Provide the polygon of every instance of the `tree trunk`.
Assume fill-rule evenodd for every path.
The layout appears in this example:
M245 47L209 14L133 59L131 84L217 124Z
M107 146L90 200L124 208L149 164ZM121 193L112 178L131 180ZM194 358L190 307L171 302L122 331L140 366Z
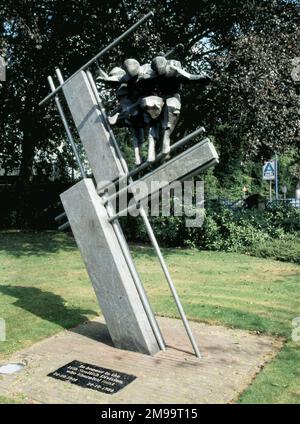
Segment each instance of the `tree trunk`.
M28 129L28 122L26 124L26 128L23 129L22 149L21 160L19 179L24 183L29 181L33 174L33 170L32 168L35 150L36 140L34 136L33 131Z

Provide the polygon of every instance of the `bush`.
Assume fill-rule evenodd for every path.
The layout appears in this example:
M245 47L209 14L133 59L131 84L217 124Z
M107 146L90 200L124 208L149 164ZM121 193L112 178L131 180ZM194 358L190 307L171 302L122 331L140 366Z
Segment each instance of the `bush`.
M264 257L270 257L276 259L300 263L300 247L299 236L300 210L285 206L282 206L264 211L254 210L239 210L235 211L222 207L212 210L207 210L207 217L202 228L197 230L202 234L202 242L197 247L205 249L210 249L239 252Z
M218 250L243 253L263 257L269 257L275 259L300 263L300 245L299 238L300 210L285 206L281 206L263 211L250 209L233 210L224 206L207 208L204 222L201 228L185 228L185 217L153 217L149 218L157 238L162 246L178 246L191 247L208 250ZM149 241L142 221L127 217L126 236L132 241L145 243Z
M253 246L253 248L250 253L255 256L275 259L277 260L294 262L300 264L300 242L298 234L293 235L289 234L285 234L282 238L278 239L271 239L260 242Z

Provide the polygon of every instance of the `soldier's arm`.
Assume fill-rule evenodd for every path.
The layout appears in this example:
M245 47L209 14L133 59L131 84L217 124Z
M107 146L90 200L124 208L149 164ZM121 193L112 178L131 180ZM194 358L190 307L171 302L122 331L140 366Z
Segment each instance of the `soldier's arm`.
M113 75L111 76L106 73L106 72L99 68L99 73L96 79L97 81L109 84L110 85L115 86L120 85L123 81L123 76L119 75Z
M207 74L203 73L197 75L193 74L191 74L181 68L177 67L173 65L169 65L169 67L171 71L172 76L174 76L182 80L182 82L196 81L204 83L208 83L212 80L211 79Z

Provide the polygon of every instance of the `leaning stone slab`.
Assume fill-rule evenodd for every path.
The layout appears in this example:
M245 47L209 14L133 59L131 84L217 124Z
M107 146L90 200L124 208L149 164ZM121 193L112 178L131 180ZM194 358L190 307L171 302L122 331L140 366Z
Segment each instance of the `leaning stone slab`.
M85 72L82 71L73 76L70 81L66 83L63 89L64 94L73 118L83 145L96 182L100 186L103 181L112 181L123 174L122 166L113 146L111 137L105 123L103 115L100 110L96 99Z
M110 334L115 346L119 348L147 354L154 354L159 351L158 345L133 280L131 274L112 226L109 222L107 213L91 179L84 179L65 192L60 196L76 241L80 251L97 297L100 307L102 311Z
M172 182L186 180L202 172L212 166L218 163L218 155L212 142L208 138L190 148L174 158L166 162L162 165L130 185L127 190L134 194L134 198L136 202L146 199L148 196L156 192L169 186Z

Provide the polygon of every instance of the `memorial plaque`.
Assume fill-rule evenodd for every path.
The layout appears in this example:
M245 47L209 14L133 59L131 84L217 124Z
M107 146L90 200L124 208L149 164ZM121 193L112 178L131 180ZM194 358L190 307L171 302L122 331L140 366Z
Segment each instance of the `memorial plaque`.
M81 387L96 390L104 393L111 394L117 393L120 390L136 379L136 376L120 372L115 370L104 368L75 360L47 375L50 377L75 384Z

